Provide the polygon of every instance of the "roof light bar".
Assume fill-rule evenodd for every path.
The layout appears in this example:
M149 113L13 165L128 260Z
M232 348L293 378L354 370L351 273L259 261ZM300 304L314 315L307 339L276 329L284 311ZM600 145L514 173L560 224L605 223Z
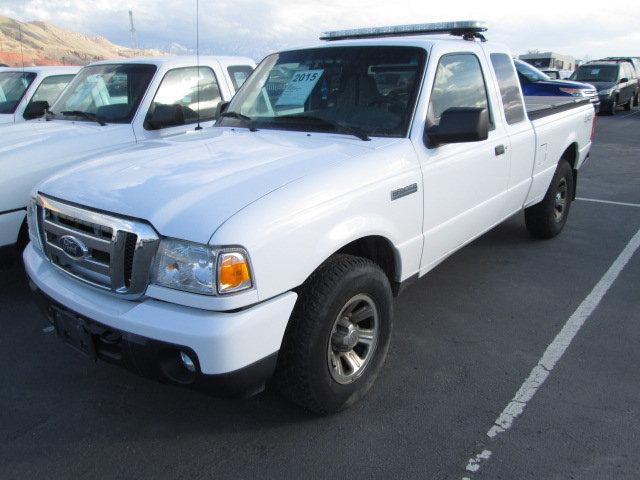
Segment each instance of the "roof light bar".
M467 21L457 21L415 24L364 28L334 31L324 32L319 40L333 41L337 40L350 39L382 37L395 36L420 35L435 34L448 34L460 36L466 39L470 40L478 38L484 41L484 38L481 32L485 32L488 28L486 22L473 20Z

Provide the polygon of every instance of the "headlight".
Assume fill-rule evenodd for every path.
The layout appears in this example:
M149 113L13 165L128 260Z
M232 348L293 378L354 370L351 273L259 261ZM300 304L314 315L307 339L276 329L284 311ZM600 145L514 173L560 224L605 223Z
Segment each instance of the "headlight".
M559 88L559 90L565 93L567 93L573 96L576 96L581 97L586 95L585 91L583 89L571 88L567 88L561 87L563 88Z
M173 239L163 239L160 244L154 262L152 270L152 283L166 287L196 293L209 295L233 293L252 288L252 281L248 255L241 249L232 248L224 249L218 249L205 245Z
M37 202L35 198L32 198L29 203L27 207L27 223L29 236L30 240L37 249L42 250L42 245L40 235L39 236L38 217Z

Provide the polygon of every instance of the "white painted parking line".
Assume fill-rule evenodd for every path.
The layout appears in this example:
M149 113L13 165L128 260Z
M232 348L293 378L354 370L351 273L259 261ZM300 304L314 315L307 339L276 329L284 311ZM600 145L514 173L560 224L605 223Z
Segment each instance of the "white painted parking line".
M492 439L509 429L518 416L522 414L528 403L545 381L576 335L585 322L597 307L604 296L629 261L640 246L640 230L638 230L593 289L569 318L561 330L547 348L537 364L532 370L511 401L496 419L493 426L487 431L487 436ZM479 470L481 460L488 460L491 455L491 451L484 449L482 453L470 458L467 464L466 470L475 472Z
M577 197L576 200L590 202L608 204L633 207L640 208L640 204L614 201L589 198Z

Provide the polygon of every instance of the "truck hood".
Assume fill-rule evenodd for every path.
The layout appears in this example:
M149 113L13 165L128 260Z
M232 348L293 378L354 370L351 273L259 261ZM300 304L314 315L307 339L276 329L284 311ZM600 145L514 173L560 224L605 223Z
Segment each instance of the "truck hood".
M113 153L134 145L135 139L131 124L120 124L101 126L96 123L55 120L48 122L35 120L0 127L0 192L10 192L0 195L0 211L24 207L33 188L38 182L65 168L88 159L93 159L99 154Z
M60 199L107 212L149 221L161 235L203 243L207 243L216 229L242 208L286 184L340 161L369 152L398 139L374 139L369 142L341 135L317 134L310 136L303 132L287 132L262 130L258 132L238 131L226 128L212 128L201 134L187 134L163 140L147 142L122 153L87 162L54 176L39 186L40 192Z
M0 125L12 124L14 121L14 115L12 114L0 114Z
M599 91L615 87L617 86L617 82L590 82L591 86L592 85Z
M46 145L48 152L54 151L57 145L64 142L78 148L78 144L74 141L74 137L93 138L98 137L109 138L114 130L119 130L125 127L131 130L131 125L111 124L104 126L91 122L81 122L62 120L31 120L33 121L22 122L2 130L2 140L0 144L0 154L11 151L17 154L16 149L22 150L39 145Z
M591 84L569 80L551 80L542 83L551 84L559 88L563 87L566 88L589 89L593 88Z

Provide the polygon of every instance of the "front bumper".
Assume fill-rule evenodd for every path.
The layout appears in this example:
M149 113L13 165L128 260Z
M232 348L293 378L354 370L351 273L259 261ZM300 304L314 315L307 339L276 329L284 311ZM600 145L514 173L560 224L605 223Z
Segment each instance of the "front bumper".
M295 293L289 292L246 309L230 312L216 312L181 306L148 298L141 301L125 300L83 284L59 271L29 244L23 255L26 270L39 303L48 319L55 324L57 315L72 316L82 322L90 333L96 358L117 364L142 375L159 380L208 390L225 395L240 395L259 390L273 373L284 332L297 297ZM185 371L180 369L180 352L186 352L195 362L195 375L185 375Z

